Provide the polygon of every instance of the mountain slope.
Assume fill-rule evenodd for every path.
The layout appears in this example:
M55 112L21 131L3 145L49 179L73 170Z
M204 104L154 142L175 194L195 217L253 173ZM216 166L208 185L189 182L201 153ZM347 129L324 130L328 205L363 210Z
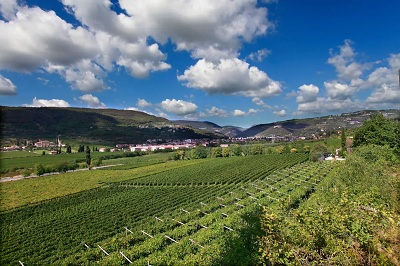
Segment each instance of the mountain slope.
M356 128L362 125L363 122L369 118L371 114L379 112L383 113L387 117L393 119L399 118L400 114L400 110L367 110L350 113L346 113L339 115L335 115L312 118L296 119L272 123L255 125L239 134L237 137L266 137L274 135L285 136L289 135L310 137L314 135L329 132L336 131L341 128L352 129Z
M3 139L12 138L25 138L29 139L50 138L54 139L58 135L68 139L77 139L89 142L103 142L112 144L121 143L144 143L148 139L177 139L200 138L219 138L215 134L183 126L178 126L166 119L146 114L146 113L128 110L102 109L70 108L50 108L44 107L40 108L18 107L1 107L1 130Z

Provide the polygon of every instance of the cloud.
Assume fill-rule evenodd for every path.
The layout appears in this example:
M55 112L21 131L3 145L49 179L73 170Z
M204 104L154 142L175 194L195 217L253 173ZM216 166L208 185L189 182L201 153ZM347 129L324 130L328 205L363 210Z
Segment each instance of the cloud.
M332 50L330 51L331 55L327 62L335 67L338 74L338 78L344 81L350 81L355 79L359 79L363 72L363 71L368 69L372 66L369 63L363 64L355 62L355 58L356 54L351 45L354 43L350 40L345 40L344 45L340 46L340 53L337 54L333 54Z
M137 102L137 106L140 108L147 108L153 105L152 104L152 103L149 102L144 99L140 99L140 97Z
M299 91L297 93L296 102L300 103L304 103L311 102L315 101L319 93L319 88L316 86L312 84L308 85L305 84L299 87Z
M173 113L177 115L187 115L195 113L197 110L197 105L193 103L184 101L183 100L179 100L171 99L173 100L167 99L161 102L161 106L165 111Z
M399 85L392 84L392 85L383 84L383 85L372 92L372 93L366 100L367 103L378 104L386 104L384 105L391 104L395 108L399 108L400 98L400 90Z
M15 85L14 85L12 81L6 78L0 74L0 95L5 95L9 96L12 95L16 95L17 93L17 89Z
M285 117L287 114L285 110L283 109L279 111L274 111L273 114L275 114L277 116L281 117Z
M0 69L8 69L23 72L30 72L49 63L59 65L69 65L77 62L85 58L92 58L98 53L99 49L94 36L87 30L81 27L74 27L57 16L54 11L44 11L37 7L30 8L26 7L20 7L15 17L8 22L0 21Z
M398 70L400 67L400 54L392 54L384 60L378 60L372 64L368 63L362 64L356 61L357 54L351 46L352 44L351 40L345 40L344 45L340 46L340 53L333 54L331 49L328 63L334 66L337 72L337 79L324 82L325 91L321 93L316 85L304 85L298 88L300 90L292 94L296 96L296 101L298 104L297 110L293 113L294 115L307 114L322 114L332 112L345 112L363 109L374 109L397 108L400 101L400 91L398 83ZM358 93L363 90L363 94ZM320 94L325 95L325 97L320 96Z
M327 95L332 99L340 100L344 100L353 97L356 92L357 92L357 87L353 87L348 85L348 84L339 83L336 81L332 81L330 82L324 82L324 87L325 85Z
M136 111L145 113L151 115L156 116L155 114L144 110L138 109L140 108L133 107L129 107L124 109L125 110Z
M234 115L232 116L247 116L255 114L259 112L260 111L252 108L250 109L246 112L239 109L235 109L232 114Z
M84 95L79 97L79 99L80 99L88 105L89 107L94 108L106 108L106 105L104 103L100 102L99 98L90 94L86 94Z
M32 104L25 104L22 106L29 107L70 107L70 104L67 102L63 100L59 99L46 100L44 99L38 99L35 97L32 102Z
M44 68L47 72L52 73L56 73L62 76L67 82L71 84L72 88L80 90L84 92L99 92L108 89L106 85L103 80L103 78L106 74L100 66L96 64L89 60L86 59L67 67L60 65L52 65L50 64Z
M37 80L39 80L43 85L47 85L49 82L50 81L44 78L38 77L37 76Z
M205 109L207 110L205 112L201 112L200 115L202 117L209 117L213 116L220 117L228 117L228 112L225 110L218 108L214 106L209 109Z
M247 113L243 111L238 109L235 109L233 112L233 116L245 116L246 114Z
M282 90L280 83L271 79L266 73L253 66L251 67L245 62L236 58L232 59L221 59L219 63L215 64L204 59L200 60L193 66L186 70L183 75L178 76L178 80L184 83L188 87L200 89L210 94L226 94L224 95L237 94L249 97L269 97L280 94Z
M256 52L251 53L248 57L250 60L255 61L261 62L262 61L270 54L271 54L271 51L265 48L260 50L259 50Z
M252 100L252 102L256 104L257 105L261 106L265 108L271 108L271 106L270 106L264 102L261 98L257 97L254 97Z
M2 17L8 20L9 20L13 19L18 9L18 7L17 0L2 0L0 3L0 13Z
M333 112L344 112L358 110L367 108L364 104L358 100L345 99L345 100L334 99L321 97L318 97L314 102L300 103L297 109L293 114L295 115L310 114L314 114L319 115L328 113Z
M161 43L165 43L169 40L176 44L177 50L184 50L192 52L192 56L196 58L206 58L209 60L218 60L221 58L231 57L236 54L243 41L250 42L257 36L264 35L272 25L267 18L267 9L262 7L257 6L257 1L239 1L221 0L217 2L211 0L193 1L179 1L157 0L140 1L120 0L120 5L132 18L132 20L138 31L151 36Z

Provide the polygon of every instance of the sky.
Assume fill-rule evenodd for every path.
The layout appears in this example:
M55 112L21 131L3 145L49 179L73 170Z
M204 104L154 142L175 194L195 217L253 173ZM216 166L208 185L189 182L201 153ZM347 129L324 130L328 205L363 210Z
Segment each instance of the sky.
M214 122L220 125L231 125L247 127L257 124L293 119L328 115L368 109L400 109L399 71L400 67L400 0L377 1L367 0L217 0L47 0L0 0L0 106L108 108L140 111L174 120L182 119Z

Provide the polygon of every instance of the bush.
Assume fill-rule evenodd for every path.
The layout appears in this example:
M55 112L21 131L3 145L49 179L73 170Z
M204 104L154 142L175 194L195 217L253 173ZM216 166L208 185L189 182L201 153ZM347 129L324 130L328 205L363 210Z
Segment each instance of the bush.
M45 172L46 174L46 170L45 168L42 164L39 164L35 165L35 171L34 171L37 176L40 176L44 174Z

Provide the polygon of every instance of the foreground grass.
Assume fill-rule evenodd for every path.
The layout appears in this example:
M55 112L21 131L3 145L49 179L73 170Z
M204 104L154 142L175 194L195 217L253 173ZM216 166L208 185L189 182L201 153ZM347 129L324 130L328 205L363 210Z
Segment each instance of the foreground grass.
M108 169L76 172L35 178L9 182L0 183L1 201L0 211L3 211L55 198L69 195L99 187L106 182L118 182L146 176L200 163L207 163L209 160L192 160L188 161L174 161L144 166L126 170L110 170Z

